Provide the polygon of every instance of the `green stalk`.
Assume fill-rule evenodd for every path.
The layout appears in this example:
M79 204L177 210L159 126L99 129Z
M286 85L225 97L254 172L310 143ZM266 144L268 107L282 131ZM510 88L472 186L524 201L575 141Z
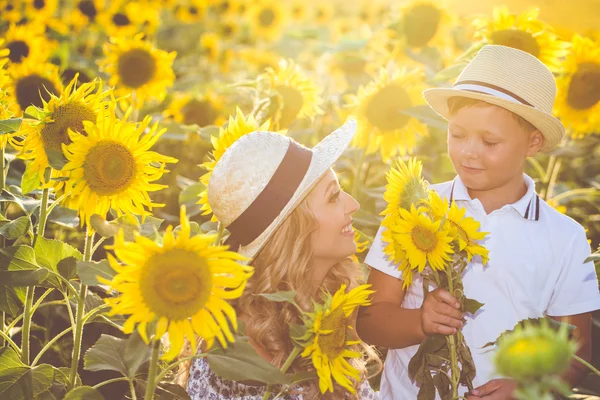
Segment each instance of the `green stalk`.
M285 374L293 362L303 349L300 347L294 347L294 348L284 363L284 365L280 368L281 372ZM272 393L271 390L272 389L271 384L267 385L266 391L263 397L263 400L268 400Z
M84 318L84 305L87 292L87 285L81 283L80 292L78 297L78 301L75 320L74 339L70 373L69 375L68 388L70 391L75 385L81 351L81 341L83 332ZM84 261L90 261L92 256L91 251L93 243L93 232L90 236L90 228L87 226L86 231L84 255Z
M600 377L600 371L591 364L580 357L574 354L573 359L579 362L585 366L589 369L595 374Z
M157 338L152 341L152 351L149 369L144 400L153 400L154 394L156 383L155 381L158 363L158 359L160 346L160 339Z
M446 338L449 348L450 353L451 371L451 376L452 398L453 400L458 398L458 385L460 378L460 373L457 356L456 345L457 333L447 336ZM448 263L446 271L448 278L448 288L451 295L454 296L453 281L453 266L449 263Z
M215 246L217 246L221 245L222 238L224 233L224 227L220 221L218 221L217 226L217 234L214 243Z

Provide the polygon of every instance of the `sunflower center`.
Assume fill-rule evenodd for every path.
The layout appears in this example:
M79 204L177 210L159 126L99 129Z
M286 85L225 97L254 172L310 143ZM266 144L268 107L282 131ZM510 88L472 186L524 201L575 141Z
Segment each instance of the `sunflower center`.
M234 31L233 27L230 25L223 25L222 28L222 33L224 37L229 38L230 38L232 34Z
M39 10L43 9L45 6L45 1L43 0L34 0L33 4L35 9Z
M104 140L99 142L91 148L87 154L83 167L84 171L84 177L91 189L100 195L108 196L120 193L127 189L135 179L136 173L136 165L135 160L131 152L124 146L120 143L108 140Z
M94 20L97 14L97 10L93 1L91 0L83 0L78 3L78 8L80 12L86 16L91 20Z
M134 89L138 88L151 81L155 75L157 67L156 62L152 55L144 49L133 49L122 54L118 61L118 72L123 84Z
M197 7L193 6L190 6L188 10L189 14L193 15L197 15L198 14L198 10Z
M282 99L283 103L283 109L281 110L281 114L280 125L286 127L293 121L295 120L303 105L303 98L301 93L296 89L289 86L278 86L277 90Z
M29 54L30 49L26 42L21 40L16 40L7 44L6 48L8 48L10 52L8 57L12 63L21 63Z
M492 42L498 45L502 45L515 48L529 53L538 58L540 54L540 47L535 38L530 33L516 29L508 29L495 31L491 35Z
M329 315L323 318L321 326L321 330L333 330L332 333L319 335L318 342L319 347L323 353L331 359L334 359L340 355L345 348L346 340L347 319L342 307L338 307Z
M206 305L210 297L212 285L212 275L205 259L192 252L181 249L173 249L164 253L152 255L143 267L143 271L140 281L141 294L150 310L160 316L164 316L171 320L182 320L193 316Z
M184 124L189 125L196 124L201 127L214 123L217 117L217 113L210 103L206 101L201 101L194 99L186 104L182 109L183 119Z
M130 24L131 22L128 16L122 13L115 13L112 18L112 22L117 26L126 26Z
M573 108L579 110L584 110L590 108L600 101L600 64L588 62L586 63L579 64L576 72L572 76L567 95L567 103Z
M411 107L412 103L408 94L399 84L392 84L383 88L376 93L366 108L366 116L370 124L382 131L390 131L403 128L409 120L410 117L401 113L401 110Z
M412 47L423 47L435 36L441 19L441 13L439 9L429 4L421 4L413 7L408 11L403 19L404 23L403 27L407 42L408 45Z
M46 123L41 132L42 139L45 149L49 149L62 152L62 143L67 144L71 143L68 133L69 128L74 131L87 136L83 125L83 121L96 121L96 113L91 110L82 103L69 103L60 106L52 113L51 118L54 121Z
M224 1L219 5L218 9L220 13L224 13L228 11L229 10L231 5L229 1Z
M258 17L260 25L264 27L268 27L271 26L274 21L276 16L274 10L270 9L267 8L260 11Z
M9 3L9 4L6 5L5 10L8 11L13 11L14 9L14 5Z
M417 225L412 229L411 234L412 242L420 251L428 253L432 251L437 246L438 240L435 233L423 226Z
M50 93L58 96L59 92L53 82L36 74L33 74L22 78L17 81L15 90L17 101L21 109L23 110L32 105L41 108L43 105L42 99L46 101L50 101Z
M76 74L79 73L77 81L80 84L91 82L91 78L84 72L80 70L71 67L67 67L64 71L61 76L63 83L66 85L74 79Z
M456 223L455 221L449 220L448 220L451 224L453 226L457 229L458 234L459 238L463 240L467 245L470 244L470 240L469 236L466 231L461 225Z

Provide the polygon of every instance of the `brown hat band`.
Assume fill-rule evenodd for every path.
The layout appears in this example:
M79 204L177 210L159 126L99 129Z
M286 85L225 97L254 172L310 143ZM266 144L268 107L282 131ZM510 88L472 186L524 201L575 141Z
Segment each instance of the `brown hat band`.
M246 246L259 237L272 222L278 217L295 193L307 172L312 158L312 151L291 140L287 151L277 169L263 190L240 216L235 219L227 228L230 232L230 236L225 243L234 251L240 246Z

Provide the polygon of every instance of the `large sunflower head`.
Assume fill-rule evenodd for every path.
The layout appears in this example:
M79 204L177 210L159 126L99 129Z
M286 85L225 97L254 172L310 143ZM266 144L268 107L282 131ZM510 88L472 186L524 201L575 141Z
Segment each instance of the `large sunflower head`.
M167 118L171 118L180 124L189 125L197 124L200 128L209 125L220 125L225 122L221 114L223 107L223 99L210 91L201 96L195 96L191 94L180 94L175 97L164 114Z
M122 121L115 116L116 101L111 101L108 115L98 114L96 122L83 121L85 136L69 129L70 145L62 144L62 148L68 161L63 170L69 173L68 188L77 198L77 204L82 226L85 222L89 228L91 215L98 214L104 218L109 210L114 209L119 216L128 213L144 216L150 215L151 207L160 207L165 205L153 203L149 196L149 192L159 190L167 186L151 183L161 178L166 171L165 167L166 163L174 163L178 160L149 150L166 130L157 131L157 122L150 126L151 117L147 116L140 124L127 121L133 109L128 109Z
M59 0L26 0L26 15L32 20L45 21L51 18L55 13L58 7Z
M59 73L58 67L52 64L46 63L29 63L14 65L10 68L11 85L9 88L9 92L14 101L14 114L20 116L25 109L30 106L35 106L41 109L44 105L44 101L49 101L52 95L57 96L61 94L63 89Z
M252 115L245 117L241 110L237 108L235 117L231 116L226 127L220 127L219 137L212 137L211 139L214 149L210 155L210 160L199 165L208 171L201 176L200 180L207 188L213 170L216 164L231 145L241 137L249 133L260 130L268 130L270 126L270 120L261 125L256 121ZM210 215L212 210L208 201L208 193L206 188L200 195L200 198L197 204L202 204L203 215ZM216 216L211 218L216 222Z
M572 38L572 48L564 63L564 74L559 77L557 81L558 90L554 110L555 115L560 118L570 135L577 138L600 131L600 42L576 35Z
M250 25L255 36L262 39L273 41L279 39L287 22L287 8L283 3L272 0L260 0L254 4L250 11Z
M4 42L1 46L0 49L7 49L10 62L9 66L13 64L34 63L42 63L46 61L54 46L44 38L44 26L34 23L21 25L11 25L6 33L4 37Z
M403 113L403 111L424 103L420 92L424 89L423 72L417 68L411 71L404 70L391 72L382 67L377 78L365 86L359 88L357 95L349 96L347 105L357 120L358 126L357 132L353 140L354 146L366 149L367 153L373 153L379 149L382 159L386 161L396 154L402 154L411 153L416 145L417 136L423 136L427 134L427 127L417 119Z
M143 34L138 34L133 39L125 38L111 38L111 42L104 45L105 59L101 61L100 65L110 76L109 84L115 87L116 93L120 95L128 95L133 91L131 102L135 106L141 104L146 100L154 99L161 102L166 95L166 91L173 83L175 77L171 66L176 56L175 52L168 53L162 50L156 49L150 42L142 40Z
M319 89L315 83L301 71L297 65L291 60L283 60L279 62L277 68L267 68L265 72L260 79L267 83L268 91L271 102L269 109L269 115L277 128L286 128L295 120L301 118L311 118L323 112L321 108L322 100L319 93Z
M356 393L352 379L357 381L361 378L359 372L349 363L348 359L360 357L361 353L352 349L353 345L360 343L356 335L352 333L351 316L358 307L371 305L369 297L374 291L369 289L370 285L362 285L355 288L346 293L346 285L342 285L338 291L332 296L328 294L323 304L316 304L313 311L305 314L304 318L307 331L305 335L298 340L305 345L302 357L310 357L319 377L319 385L321 393L334 392L333 380L352 393Z
M494 8L492 18L488 19L482 18L476 19L474 23L477 30L475 37L492 44L508 46L530 53L536 57L553 71L559 71L561 67L561 58L567 55L569 46L568 42L561 41L549 25L538 19L539 11L535 7L521 14L510 13L506 6L499 6Z
M420 49L426 47L436 47L440 48L449 46L451 37L449 29L451 26L449 15L443 4L445 2L426 0L413 0L400 7L397 20L394 24L394 30L398 33L397 38L401 40L403 45L411 48ZM381 20L381 16L374 15L379 20Z
M83 125L85 121L95 122L99 118L106 118L110 103L105 99L110 95L110 91L103 91L101 81L83 84L77 88L77 76L67 86L60 96L52 95L48 101L43 101L43 106L37 109L38 120L26 120L23 124L21 132L25 137L22 143L18 157L29 160L32 170L36 172L43 184L49 184L57 190L61 189L64 182L60 180L51 180L47 183L44 179L45 170L50 166L49 159L63 157L62 144L70 144L69 129L75 134L87 135ZM68 173L60 171L53 171L51 178L66 177Z
M252 267L242 265L238 262L245 259L238 254L227 250L227 246L212 246L215 236L205 234L192 236L189 222L183 205L180 212L181 228L176 235L171 225L166 229L162 246L138 234L132 242L125 242L122 235L117 235L114 245L105 247L114 250L116 258L109 254L108 258L112 267L117 273L111 281L103 281L120 294L105 301L111 306L111 314L130 315L123 327L125 333L131 333L136 327L142 338L148 343L147 325L155 321L154 340L158 340L168 331L171 349L161 358L171 360L180 353L186 336L196 353L196 334L204 339L210 349L216 337L223 347L234 340L229 324L237 331L236 312L226 300L238 298L242 293L248 279L253 273Z
M418 205L420 201L426 199L428 190L427 185L422 176L422 162L413 157L407 162L399 158L396 162L396 167L392 167L386 175L387 179L387 183L383 197L387 204L386 209L380 214L387 216L389 215L394 217L399 215L401 209L409 210L411 205Z
M422 272L427 264L434 270L443 270L452 258L453 251L451 243L453 239L448 225L442 223L443 221L435 221L426 214L424 209L416 207L412 204L410 210L400 209L400 218L390 220L395 224L386 227L392 231L391 238L399 244L406 252L406 258L411 269Z

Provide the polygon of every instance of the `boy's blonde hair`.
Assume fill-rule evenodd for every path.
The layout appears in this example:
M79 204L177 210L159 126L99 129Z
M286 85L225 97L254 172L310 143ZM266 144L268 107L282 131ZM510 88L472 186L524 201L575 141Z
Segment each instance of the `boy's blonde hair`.
M485 102L481 100L468 98L464 97L456 96L448 99L448 103L449 115L452 116L456 115L462 108L469 107L481 107L492 106L492 104ZM523 129L528 133L530 133L537 129L534 125L520 116L516 114L511 112L511 114Z

